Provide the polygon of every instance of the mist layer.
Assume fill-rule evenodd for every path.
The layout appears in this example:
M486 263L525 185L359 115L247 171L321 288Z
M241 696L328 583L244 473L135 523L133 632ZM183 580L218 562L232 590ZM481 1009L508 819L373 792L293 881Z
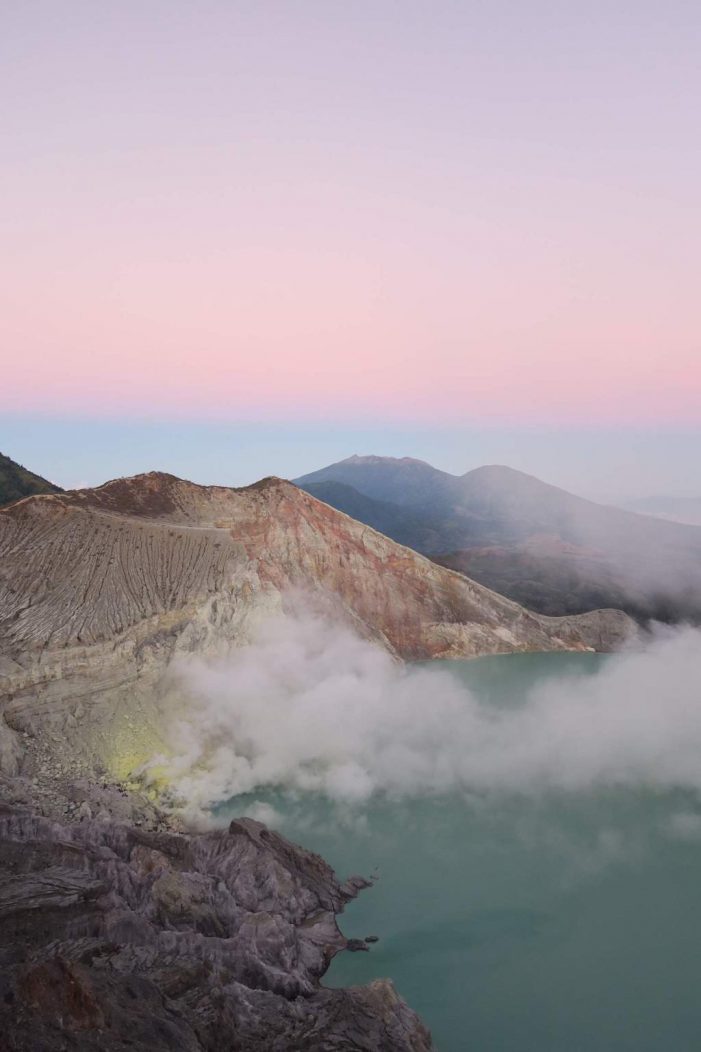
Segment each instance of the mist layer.
M172 757L159 760L159 769L191 811L205 810L229 797L271 787L321 793L334 800L361 804L380 791L400 796L449 793L533 793L586 790L603 786L636 785L701 788L701 632L690 628L653 635L645 649L613 656L596 675L566 674L531 687L518 707L500 708L485 704L449 671L401 666L381 650L354 635L348 628L307 615L295 618L273 618L263 626L253 644L215 662L191 660L173 669L177 690L185 695L187 716L171 729Z

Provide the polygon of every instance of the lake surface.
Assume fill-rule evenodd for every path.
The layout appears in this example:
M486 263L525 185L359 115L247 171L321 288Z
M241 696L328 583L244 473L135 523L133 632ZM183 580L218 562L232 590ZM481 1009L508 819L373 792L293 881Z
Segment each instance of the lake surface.
M274 807L274 825L287 836L322 854L343 877L356 873L379 876L376 884L348 906L340 922L346 936L380 936L368 953L339 953L324 980L330 986L359 984L388 976L430 1027L441 1052L696 1052L701 1046L701 817L698 799L686 793L641 788L534 794L461 794L394 800L382 795L361 806L341 806L315 795L272 791L234 799L218 809L221 817ZM598 655L510 655L449 665L489 707L520 706L528 689L554 677L596 675L608 659Z

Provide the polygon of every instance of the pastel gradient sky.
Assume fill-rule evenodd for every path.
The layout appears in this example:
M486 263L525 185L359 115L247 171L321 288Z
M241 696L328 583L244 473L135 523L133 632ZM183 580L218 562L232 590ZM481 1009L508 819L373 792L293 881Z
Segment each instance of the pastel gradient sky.
M455 435L493 435L499 448L514 433L561 435L563 457L587 444L571 435L626 433L627 449L640 433L695 450L685 470L698 462L701 377L699 323L701 140L701 9L696 2L508 2L184 0L5 0L0 11L0 64L3 100L0 292L1 408L7 428L0 449L18 432L66 434L82 420L84 446L105 426L135 437L146 422L160 421L161 432L249 426L251 438L283 432L282 449L318 434L318 454L289 475L329 462L323 434L335 432L328 454L390 450L356 448L361 436L406 436L403 450L446 462L455 452Z

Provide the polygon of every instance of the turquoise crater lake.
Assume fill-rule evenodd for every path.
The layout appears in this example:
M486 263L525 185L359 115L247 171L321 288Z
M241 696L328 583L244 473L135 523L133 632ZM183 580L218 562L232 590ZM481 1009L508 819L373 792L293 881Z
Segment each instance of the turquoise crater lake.
M275 810L275 826L288 837L323 855L342 877L355 873L378 876L377 883L349 905L340 922L347 937L379 936L368 953L340 953L323 981L330 986L359 984L387 976L430 1026L440 1052L695 1052L701 1045L701 909L701 818L697 796L688 791L640 787L591 788L540 793L462 793L394 799L382 794L361 805L343 806L313 794L275 790L230 800L215 812L222 819L267 805ZM596 676L609 659L600 655L545 654L504 656L450 664L451 672L465 681L486 707L519 706L528 690L554 678Z

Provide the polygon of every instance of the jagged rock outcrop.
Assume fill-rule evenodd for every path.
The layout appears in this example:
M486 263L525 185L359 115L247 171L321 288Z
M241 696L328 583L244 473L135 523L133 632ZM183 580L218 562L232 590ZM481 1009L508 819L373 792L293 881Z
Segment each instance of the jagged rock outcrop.
M248 640L253 628L270 612L284 608L290 594L300 591L403 659L452 657L523 650L614 648L631 632L631 622L618 611L598 611L579 617L549 618L529 613L515 603L433 563L279 479L268 479L244 489L198 486L167 475L156 473L112 482L96 489L28 498L0 511L0 703L5 723L0 741L0 755L16 765L17 745L12 732L52 728L74 728L69 745L101 760L115 775L124 776L158 746L158 720L150 708L172 656L184 652L213 653Z
M323 859L294 845L250 819L233 822L228 831L196 835L156 834L108 821L85 820L69 827L0 804L0 1047L8 1052L121 1052L128 1049L187 1052L282 1052L330 1050L425 1052L432 1047L429 1033L387 980L348 990L324 989L319 982L332 956L346 945L334 915L367 883L358 877L341 884Z

